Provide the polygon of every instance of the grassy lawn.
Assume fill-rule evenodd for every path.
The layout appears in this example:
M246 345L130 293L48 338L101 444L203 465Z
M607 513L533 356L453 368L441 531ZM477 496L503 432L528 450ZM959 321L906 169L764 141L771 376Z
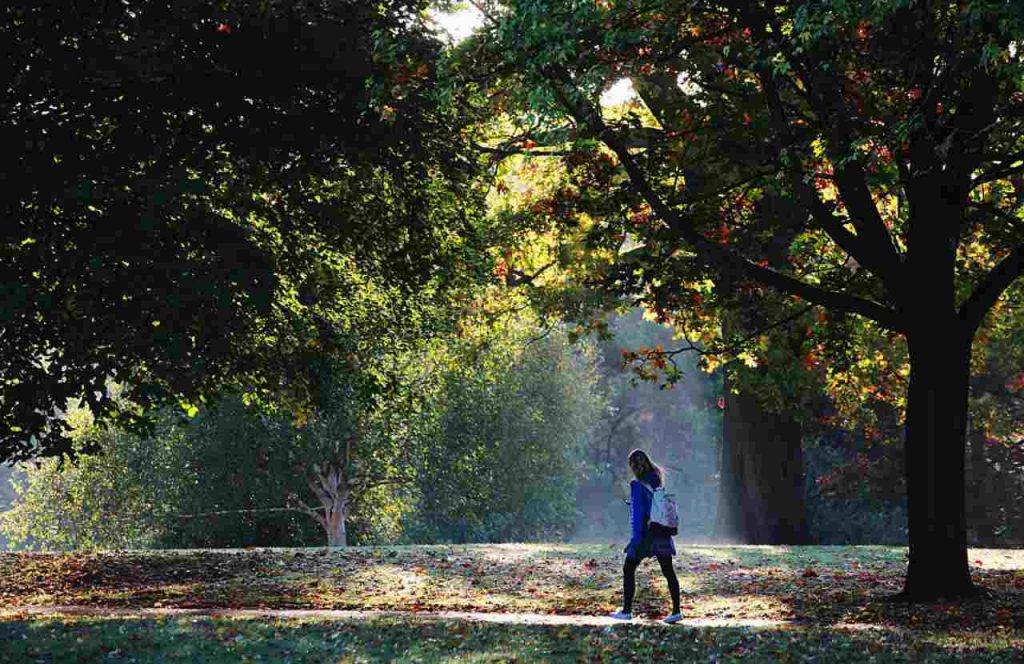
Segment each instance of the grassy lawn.
M409 661L442 662L510 662L741 661L804 661L812 659L833 662L937 661L1019 661L1021 646L999 636L950 641L910 633L833 630L818 627L773 629L636 626L597 627L504 625L391 617L362 622L299 620L203 618L135 619L82 618L0 622L0 652L11 661L126 661L149 662L176 661L228 662L245 661L362 662Z
M683 612L688 618L788 620L787 627L738 628L623 625L615 627L487 624L413 617L389 617L363 621L186 617L159 618L31 617L9 614L0 619L0 660L57 661L70 659L211 660L382 661L397 660L456 661L615 661L633 653L634 659L808 659L883 661L927 658L1014 661L1024 658L1024 550L971 550L974 579L990 591L986 596L963 601L910 606L885 600L901 586L905 549L889 547L680 546L677 567L683 591ZM0 554L0 605L84 605L114 607L385 609L411 611L468 611L599 615L615 608L619 600L621 553L618 545L505 545L376 548L62 554ZM646 562L638 575L637 614L660 618L668 607L667 592L654 562Z

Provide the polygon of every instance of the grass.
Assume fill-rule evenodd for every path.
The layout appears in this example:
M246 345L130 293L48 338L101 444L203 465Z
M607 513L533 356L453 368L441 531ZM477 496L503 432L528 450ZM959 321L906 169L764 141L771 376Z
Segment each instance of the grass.
M737 621L761 619L790 621L782 628L543 625L512 625L439 620L416 615L355 620L181 617L162 618L34 617L9 613L0 618L0 661L88 661L124 658L140 661L392 661L553 661L700 660L889 661L922 660L1021 661L1024 651L1024 551L983 549L970 551L974 579L990 591L984 597L914 606L885 601L901 587L906 549L894 547L814 547L680 546L676 561L686 617ZM0 554L0 606L65 605L121 607L244 608L384 609L417 612L455 610L466 611L602 615L619 603L621 548L607 545L504 544L492 545L273 550L51 554ZM635 613L659 617L668 609L667 591L655 564L649 561L640 568Z
M700 628L622 625L611 628L563 626L522 626L391 617L362 622L207 618L177 618L160 620L87 618L0 622L0 652L11 661L40 662L85 661L124 661L147 662L188 661L216 662L259 661L343 662L477 662L776 661L882 662L893 661L1015 661L1020 656L1019 646L1003 641L942 643L899 632L855 632L817 628L792 629Z

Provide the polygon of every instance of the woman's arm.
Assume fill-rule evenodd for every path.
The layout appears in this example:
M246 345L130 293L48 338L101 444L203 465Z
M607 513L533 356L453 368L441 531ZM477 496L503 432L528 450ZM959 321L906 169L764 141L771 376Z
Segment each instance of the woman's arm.
M643 487L639 481L633 480L631 483L631 508L630 512L631 520L631 542L639 543L643 538L650 507L650 502L647 490Z

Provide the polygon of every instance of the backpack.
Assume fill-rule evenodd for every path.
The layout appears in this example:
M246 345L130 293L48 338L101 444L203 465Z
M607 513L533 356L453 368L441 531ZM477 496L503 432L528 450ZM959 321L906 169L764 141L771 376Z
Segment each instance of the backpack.
M642 485L652 493L652 501L649 521L651 533L655 535L677 535L679 522L678 509L674 493L669 493L663 485L655 488L641 481Z

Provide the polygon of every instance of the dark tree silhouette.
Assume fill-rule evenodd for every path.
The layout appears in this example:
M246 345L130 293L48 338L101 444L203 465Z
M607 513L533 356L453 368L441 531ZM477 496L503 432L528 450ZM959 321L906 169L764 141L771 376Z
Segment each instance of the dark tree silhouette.
M7 2L0 11L0 92L0 337L0 459L14 460L69 450L59 416L69 397L82 397L97 415L139 425L137 413L118 411L105 386L111 380L134 386L133 399L139 405L165 398L198 398L228 379L254 378L282 357L282 345L301 317L322 299L316 269L325 249L354 257L361 270L411 286L433 277L449 263L450 237L467 229L457 201L475 195L466 184L474 165L459 155L458 119L429 94L439 46L421 24L424 3L417 0L247 3L188 0L125 3L77 1Z

